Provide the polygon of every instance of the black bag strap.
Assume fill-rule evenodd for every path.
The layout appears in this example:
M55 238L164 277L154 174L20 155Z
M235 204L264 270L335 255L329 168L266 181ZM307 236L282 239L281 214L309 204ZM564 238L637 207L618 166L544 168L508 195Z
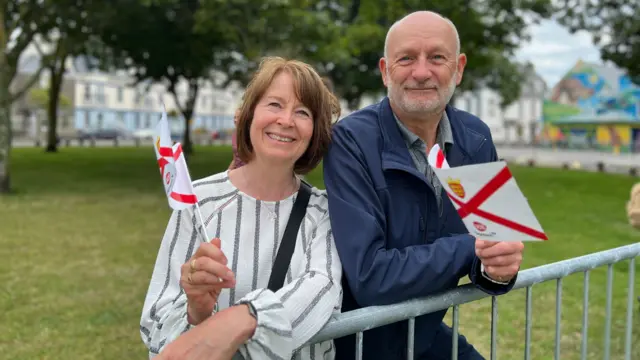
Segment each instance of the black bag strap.
M275 292L283 286L287 270L288 270L295 247L297 235L301 222L305 215L311 193L311 186L301 179L300 188L292 209L288 222L283 235L281 244L278 250L273 266L268 285L268 289Z

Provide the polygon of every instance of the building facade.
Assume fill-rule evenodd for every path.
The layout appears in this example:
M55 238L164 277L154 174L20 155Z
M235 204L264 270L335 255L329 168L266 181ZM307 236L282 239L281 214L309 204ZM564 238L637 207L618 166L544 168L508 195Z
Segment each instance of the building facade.
M68 99L68 106L60 106L57 131L80 130L117 129L132 133L142 130L151 130L159 120L164 106L169 114L171 130L178 133L184 129L183 117L174 97L163 84L148 82L134 85L134 79L123 72L107 73L89 69L83 58L68 59L61 95ZM192 130L209 132L226 130L234 127L233 115L240 102L243 91L234 85L222 90L214 87L211 81L203 81L199 89L191 124ZM12 115L13 128L17 137L37 137L47 125L46 107L36 101L33 95L34 91L47 89L49 84L49 73L43 72L38 82L21 98L13 104ZM23 57L14 88L18 88L30 78L40 65L37 54L28 53ZM188 96L187 84L182 82L175 88L179 104L185 104Z
M490 128L494 141L499 144L531 144L535 142L536 136L541 128L542 112L545 95L548 89L545 80L531 69L525 73L526 79L522 86L520 97L514 102L505 108L501 108L501 97L499 93L489 88L481 88L471 92L464 92L456 96L454 103L457 108L467 111L477 116L485 122Z
M626 72L612 64L596 64L578 61L552 89L544 105L544 131L541 135L541 143L546 146L599 150L617 153L640 153L640 85L633 82Z
M171 118L184 120L173 94L168 92L165 86L155 83L147 83L132 85L132 78L119 74L109 74L89 72L71 74L72 80L75 84L75 129L86 129L118 128L133 131L152 128L159 120L164 107ZM234 88L223 90L217 89L207 80L199 88L191 125L191 129L211 131L233 128L233 114L239 103L243 91ZM182 106L186 103L188 94L187 84L183 82L176 89L177 99ZM184 121L171 121L172 130L179 131L184 127Z

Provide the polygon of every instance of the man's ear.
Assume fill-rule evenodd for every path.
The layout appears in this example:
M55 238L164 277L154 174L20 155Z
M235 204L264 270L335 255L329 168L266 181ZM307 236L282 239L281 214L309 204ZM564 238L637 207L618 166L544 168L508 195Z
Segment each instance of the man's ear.
M379 61L379 70L381 74L383 82L384 85L387 86L387 81L388 81L387 77L387 73L386 68L387 67L386 60L383 56Z
M466 65L467 61L466 55L462 53L458 56L456 76L456 85L460 85L461 81L463 77L464 69Z

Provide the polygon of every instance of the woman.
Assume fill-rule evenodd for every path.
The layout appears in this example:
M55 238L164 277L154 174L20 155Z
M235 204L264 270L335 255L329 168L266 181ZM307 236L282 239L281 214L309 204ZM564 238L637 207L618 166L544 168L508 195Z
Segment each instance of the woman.
M274 292L267 285L296 197L302 193L299 177L317 167L329 144L331 120L339 111L339 104L314 70L304 63L276 58L266 58L246 90L238 118L238 155L245 165L195 182L194 186L208 233L215 238L209 243L200 244L198 224L193 209L173 212L163 238L145 302L141 322L141 335L152 357L160 352L159 359L229 359L238 352L244 359L297 358L333 359L334 349L331 341L309 346L303 345L324 326L332 314L340 310L342 290L340 285L342 270L332 237L325 191L312 187L306 211L297 231L291 238L295 246L282 288Z

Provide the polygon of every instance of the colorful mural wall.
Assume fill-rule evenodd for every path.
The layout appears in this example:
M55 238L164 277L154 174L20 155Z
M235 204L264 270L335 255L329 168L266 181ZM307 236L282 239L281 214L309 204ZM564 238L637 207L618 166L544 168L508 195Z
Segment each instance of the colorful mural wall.
M616 68L579 62L574 67L552 90L550 96L543 105L543 129L539 137L540 143L550 146L597 149L618 152L640 152L640 86L633 84L624 72Z

